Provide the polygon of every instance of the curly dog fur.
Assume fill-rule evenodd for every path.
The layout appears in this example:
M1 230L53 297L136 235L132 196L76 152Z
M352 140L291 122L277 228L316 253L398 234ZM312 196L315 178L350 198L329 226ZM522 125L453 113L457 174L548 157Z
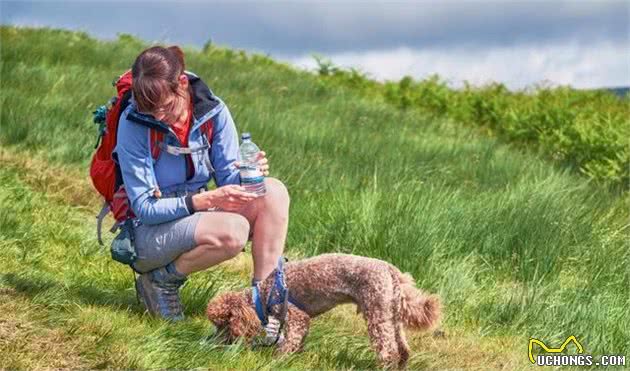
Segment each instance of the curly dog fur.
M402 326L412 329L426 330L434 326L439 320L441 313L439 297L424 294L414 287L413 278L408 274L403 274L394 266L381 260L345 254L325 254L313 258L287 263L285 267L286 281L292 296L304 310L289 304L285 341L278 350L284 354L301 350L309 328L310 319L315 317L342 303L355 303L367 322L370 340L377 353L379 362L383 366L397 366L402 368L406 366L410 352ZM219 330L224 330L229 342L238 337L253 338L261 331L262 326L255 312L250 288L242 291L225 293L209 302L206 315ZM261 285L261 297L265 300L273 282L273 273Z

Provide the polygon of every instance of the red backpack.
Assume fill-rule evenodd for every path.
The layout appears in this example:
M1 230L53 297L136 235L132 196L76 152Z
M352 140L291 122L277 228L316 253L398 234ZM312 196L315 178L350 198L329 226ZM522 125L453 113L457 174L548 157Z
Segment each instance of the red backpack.
M97 217L97 235L99 244L103 244L101 231L103 218L111 211L116 222L111 231L115 232L118 227L128 219L136 217L130 207L127 195L125 190L121 172L116 156L112 153L116 146L117 140L117 132L120 115L127 107L131 96L132 76L130 69L116 79L112 84L117 90L117 95L111 98L108 103L94 111L94 123L99 125L99 136L95 147L96 151L93 156L90 167L90 176L95 189L104 197L104 204ZM154 161L158 159L160 152L160 144L163 140L164 133L151 128L151 135L150 143L152 156ZM209 141L212 137L213 125L210 119L201 128Z

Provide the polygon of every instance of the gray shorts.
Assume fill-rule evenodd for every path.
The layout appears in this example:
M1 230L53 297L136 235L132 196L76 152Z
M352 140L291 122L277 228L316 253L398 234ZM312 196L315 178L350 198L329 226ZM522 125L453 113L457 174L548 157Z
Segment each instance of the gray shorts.
M161 267L165 266L182 254L193 249L196 245L194 238L195 230L202 213L196 213L170 222L154 225L146 225L142 224L135 228L135 247L137 256L137 260L133 263L134 269L143 273Z

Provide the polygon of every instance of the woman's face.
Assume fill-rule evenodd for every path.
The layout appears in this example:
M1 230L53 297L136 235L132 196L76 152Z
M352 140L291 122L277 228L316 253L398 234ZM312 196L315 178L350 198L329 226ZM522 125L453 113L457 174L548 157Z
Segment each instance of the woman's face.
M188 107L188 80L185 75L181 75L179 81L179 89L178 93L171 92L163 99L162 103L151 112L146 112L158 120L165 122L169 124L173 124L183 117L187 113L186 110Z

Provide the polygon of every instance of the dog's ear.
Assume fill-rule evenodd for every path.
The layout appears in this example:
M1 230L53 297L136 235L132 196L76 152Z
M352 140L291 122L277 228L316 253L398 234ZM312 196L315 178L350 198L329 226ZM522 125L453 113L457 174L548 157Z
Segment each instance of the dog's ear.
M217 327L225 327L228 323L230 319L231 310L231 305L234 301L233 297L237 295L234 293L227 293L219 296L211 300L208 305L206 313L209 320Z
M237 337L241 337L252 338L258 334L261 324L254 310L247 301L244 295L239 295L239 296L232 298L232 304L230 308L231 313L229 317L229 328L232 336Z

